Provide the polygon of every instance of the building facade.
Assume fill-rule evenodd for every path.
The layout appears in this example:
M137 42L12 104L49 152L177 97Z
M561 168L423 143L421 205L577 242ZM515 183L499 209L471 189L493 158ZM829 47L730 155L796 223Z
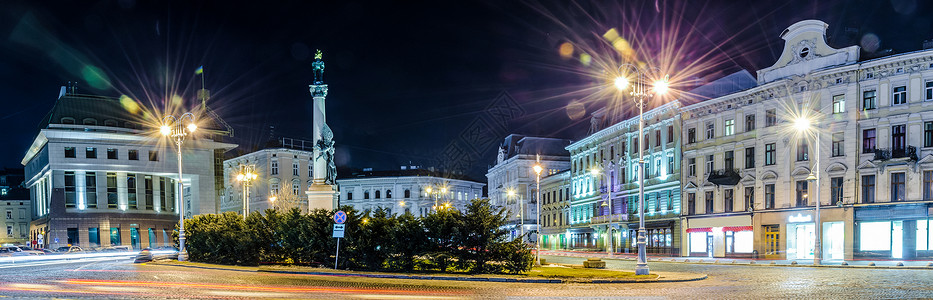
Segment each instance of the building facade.
M62 94L51 111L43 120L38 134L22 161L25 168L25 187L29 189L31 203L29 239L37 247L52 248L70 245L93 247L116 245L129 245L135 248L172 244L171 235L179 219L178 210L184 200L186 216L217 212L217 206L214 165L217 152L232 149L235 145L215 142L208 133L201 136L196 133L189 135L182 148L184 177L184 191L176 189L178 167L175 146L158 135L158 128L149 128L142 125L158 123L158 120L147 120L141 110L130 109L119 99L98 96ZM198 121L211 118L203 109L195 109ZM213 128L202 125L204 132Z
M370 171L355 174L348 178L342 178L337 180L340 192L340 206L349 205L360 211L374 211L380 208L386 209L391 214L411 213L416 217L423 217L438 209L452 209L463 210L472 200L481 198L485 184L469 180L448 178L440 175L436 172L422 169L406 167L398 171Z
M571 196L570 189L571 183L569 169L546 177L541 179L541 197L542 201L541 214L541 248L551 250L566 249L568 246L569 236L567 233L570 226L570 212Z
M490 168L486 175L489 186L488 191L489 198L494 205L506 208L508 212L508 221L509 238L513 239L526 233L526 241L531 242L535 241L534 233L537 232L537 195L536 182L537 176L532 167L539 162L542 167L541 179L568 169L570 165L569 156L564 148L569 144L570 140L550 138L530 137L516 134L512 134L506 137L500 148L495 165Z
M245 184L249 184L248 205L250 212L261 212L271 208L281 209L300 208L304 213L308 212L308 199L305 193L312 183L313 174L312 147L310 142L285 138L281 138L274 147L239 156L224 161L224 182L226 190L221 202L221 212L231 211L242 213L243 209L245 192ZM236 176L244 172L244 166L251 166L257 178L247 182L238 180Z
M638 166L639 146L643 148L646 167L644 171L645 221L647 242L646 252L656 254L668 254L679 253L680 209L680 112L680 103L674 101L644 112L644 137L638 138L638 116L608 126L592 128L589 136L573 143L566 148L571 156L571 178L570 237L569 248L576 249L606 250L612 240L613 252L635 253L637 247L635 238L639 230L638 209ZM611 117L595 112L593 124L609 124L601 119Z

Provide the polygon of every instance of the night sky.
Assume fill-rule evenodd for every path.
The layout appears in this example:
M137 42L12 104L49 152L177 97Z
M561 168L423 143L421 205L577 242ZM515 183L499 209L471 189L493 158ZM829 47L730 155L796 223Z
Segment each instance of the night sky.
M784 45L778 34L796 21L816 18L829 24L830 46L863 45L863 58L890 48L894 54L921 49L922 41L933 38L931 4L924 1L810 1L759 3L768 1L584 1L547 4L513 1L209 1L4 1L0 7L0 100L4 104L0 119L5 134L0 153L0 166L17 167L35 135L41 118L51 109L62 85L76 80L79 93L113 96L130 95L147 106L162 107L168 94L179 94L191 108L201 81L193 71L203 64L212 98L208 104L236 129L232 142L242 146L235 151L247 151L268 141L272 125L276 136L310 139L311 65L315 49L322 49L326 66L324 78L329 87L326 120L335 133L338 167L346 171L354 168L395 169L400 165L449 166L481 180L488 165L494 163L496 146L508 132L575 139L584 136L589 125L586 115L610 101L599 92L606 86L606 65L617 65L619 55L608 47L603 34L615 27L631 44L640 60L654 63L666 59L665 70L677 78L710 80L743 68L752 72L773 65ZM492 117L505 106L514 117L505 119ZM573 54L561 56L563 43L573 45ZM503 95L510 95L515 103L502 105ZM674 55L658 49L677 49Z

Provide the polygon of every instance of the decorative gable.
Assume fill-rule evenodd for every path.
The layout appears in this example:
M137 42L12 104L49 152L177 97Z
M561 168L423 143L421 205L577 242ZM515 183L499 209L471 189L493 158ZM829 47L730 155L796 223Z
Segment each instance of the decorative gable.
M783 31L780 37L786 41L782 54L776 63L772 66L758 71L757 75L759 85L789 77L806 75L815 70L833 66L838 66L856 63L859 57L859 46L852 46L840 49L832 48L826 44L825 35L828 24L818 20L804 20L794 24Z

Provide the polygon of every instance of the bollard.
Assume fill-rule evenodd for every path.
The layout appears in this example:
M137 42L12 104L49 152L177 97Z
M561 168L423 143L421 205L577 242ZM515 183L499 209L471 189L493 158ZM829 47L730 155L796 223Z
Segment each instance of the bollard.
M875 263L873 262L871 262L867 265L870 266L875 266Z
M905 265L901 262L899 262L895 265L898 266L903 266Z
M848 266L849 264L845 261L844 261L840 264L843 266Z
M792 261L791 264L792 265L796 265L799 264L795 261Z
M927 267L933 267L933 262L929 262L931 263L928 263Z

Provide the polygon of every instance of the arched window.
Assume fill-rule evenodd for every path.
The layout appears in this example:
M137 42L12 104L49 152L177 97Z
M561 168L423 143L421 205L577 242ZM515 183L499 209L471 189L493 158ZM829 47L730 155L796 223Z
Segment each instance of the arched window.
M115 127L119 125L117 125L117 121L113 120L105 120L104 122L104 126L105 126Z
M300 183L296 181L294 181L292 186L293 190L293 194L297 196L300 192Z
M410 198L411 193L410 190L406 189L405 191L404 189L404 198Z
M85 118L83 121L83 125L97 125L97 120L93 118Z
M370 199L370 193L367 189L367 191L364 191L364 198L362 199Z
M380 199L381 197L381 192L380 190L376 190L375 193L375 197L376 199Z
M65 117L61 119L61 123L64 124L75 124L75 119L70 117Z

